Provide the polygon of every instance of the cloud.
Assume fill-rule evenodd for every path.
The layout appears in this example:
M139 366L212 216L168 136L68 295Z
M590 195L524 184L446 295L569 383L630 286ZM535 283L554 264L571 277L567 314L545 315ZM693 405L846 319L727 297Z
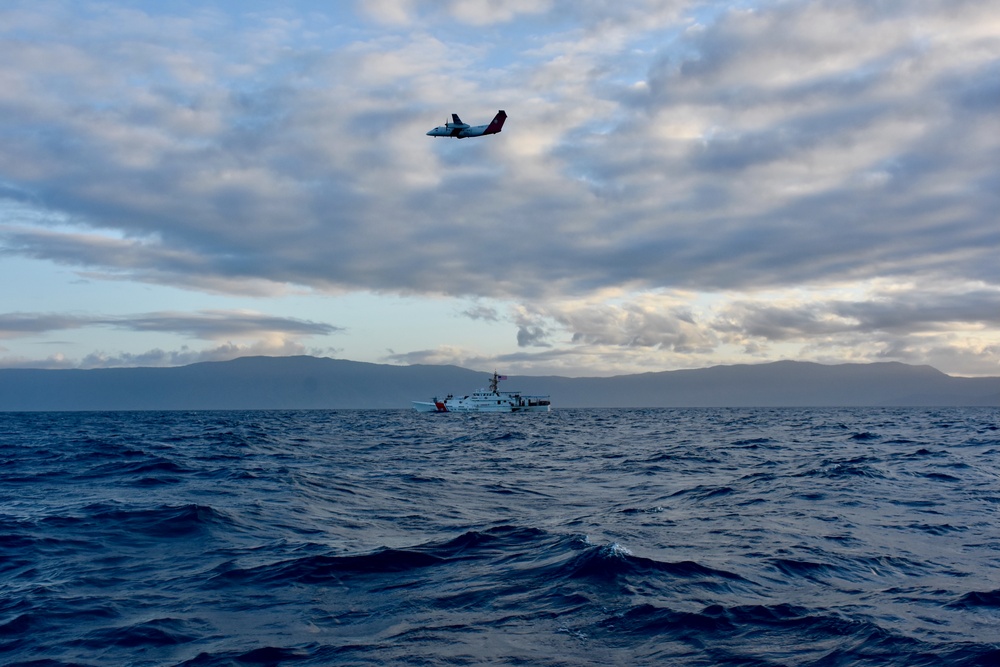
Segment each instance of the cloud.
M458 69L455 46L425 33L365 37L325 53L296 51L294 25L276 33L267 48L237 67L232 54L219 54L207 34L177 20L156 33L149 17L131 11L120 35L101 34L103 49L84 49L107 17L97 16L61 36L40 58L9 49L7 72L19 85L2 99L9 121L27 129L3 140L2 177L76 223L79 232L8 225L2 236L8 252L73 264L135 280L210 290L234 290L247 282L517 298L533 294L566 295L628 284L703 289L768 286L880 275L914 275L929 269L956 277L1000 279L985 242L997 239L990 220L999 203L992 155L1000 146L989 95L972 82L997 80L995 60L962 39L967 31L944 4L922 3L923 32L914 32L912 8L873 15L864 4L785 3L749 11L732 10L648 54L648 94L627 93L609 78L622 54L597 49L531 65L538 73L561 62L561 79L582 77L554 98L517 68L478 71L475 59L488 60L489 48ZM510 128L496 137L449 143L422 136L437 112L455 110L474 122L510 105ZM611 27L627 19L605 3L588 4L587 25ZM496 8L494 16L518 17L530 8L514 2ZM683 25L675 9L658 29L665 32ZM143 50L137 63L120 63L122 49ZM961 20L980 19L974 6L961 6ZM545 137L538 153L523 142L531 135ZM443 11L465 15L473 5L456 3ZM956 29L957 35L941 39L933 27ZM69 76L76 82L69 91L52 84ZM413 2L393 5L400 11L427 9ZM192 75L181 63L200 63Z
M327 356L336 351L329 348L311 348L282 336L272 336L267 339L247 344L228 342L212 348L201 350L192 350L186 347L179 350L167 351L157 348L138 354L121 353L112 355L96 352L85 356L75 367L83 368L146 367L171 367L196 363L225 361L246 356L296 356L300 355Z
M456 21L466 25L481 26L508 22L520 16L544 14L550 12L555 4L554 0L375 0L358 3L360 9L372 19L389 24L407 25L417 21L419 16L429 21Z
M537 309L522 307L513 309L511 320L518 326L516 337L518 347L549 347L550 343L548 342L549 334L546 327L545 316Z
M968 287L967 290L897 289L872 293L862 300L851 301L836 299L825 301L813 299L797 303L738 301L727 307L714 324L717 330L775 341L835 334L880 332L892 334L927 333L943 331L954 331L958 328L973 329L1000 326L1000 290Z
M56 330L72 329L92 323L92 321L70 315L52 313L48 314L10 313L0 315L0 338L12 338Z
M519 347L540 346L545 347L549 346L546 341L548 334L544 328L537 326L522 326L518 328L517 337L517 343Z
M329 324L291 318L285 318L244 311L202 311L197 313L159 312L109 317L105 316L72 315L43 313L12 313L0 314L0 338L12 338L34 334L88 327L106 327L137 332L169 332L192 338L204 340L216 340L242 336L257 336L267 334L279 334L283 336L310 336L334 333L343 329Z
M307 347L296 341L274 336L268 339L246 344L229 342L203 350L193 350L187 347L176 350L151 349L141 353L115 353L93 352L78 360L71 359L60 353L41 359L28 359L9 356L0 358L0 368L84 369L132 367L172 367L196 363L226 361L245 356L288 356L307 355L321 357L335 355L337 350L330 348Z
M439 365L454 365L467 368L484 368L492 363L492 359L472 350L455 346L443 345L433 349L416 350L404 353L389 352L381 361L392 363L410 365L416 364Z
M757 355L793 343L817 354L845 353L853 336L875 335L859 354L931 354L968 364L995 349L995 290L1000 283L997 101L1000 97L999 31L989 2L874 3L830 0L717 4L686 2L381 0L337 8L308 19L295 5L250 14L68 3L19 3L0 11L0 186L0 255L58 263L92 279L134 281L225 295L277 295L292 290L457 296L518 304L504 316L494 307L472 306L465 317L511 326L517 357L525 364L616 363L698 363L733 346ZM132 320L55 314L6 319L4 335L87 326L134 327L218 340L276 329L292 337L329 333L335 326L254 315L225 324L205 312ZM423 136L449 112L470 122L486 122L501 107L510 115L503 134L459 142ZM826 298L829 286L886 285L860 298ZM411 357L475 359L478 353L455 348ZM726 295L704 308L693 294ZM975 344L945 334L984 332ZM797 288L810 297L799 301L785 296Z
M300 355L327 356L337 351L327 347L307 347L300 339L344 331L340 327L301 319L277 317L253 312L216 310L191 313L161 312L116 316L72 315L47 313L0 313L0 339L26 338L48 333L100 327L133 332L168 333L202 341L224 341L213 347L195 350L185 346L175 350L150 349L140 353L95 351L79 359L72 359L61 353L42 359L26 359L9 353L0 359L0 367L57 368L104 368L138 366L154 367L183 365L206 361L222 361L249 355L282 356Z
M646 293L612 301L601 299L555 303L534 304L530 309L524 308L518 320L519 329L518 338L521 344L522 331L538 332L548 338L557 336L556 331L560 331L576 346L635 348L656 348L684 353L711 350L714 346L711 335L703 324L699 324L682 296L665 293Z
M476 305L461 312L464 316L474 320L483 320L493 322L499 321L499 315L496 309L492 307L481 305Z
M536 326L552 350L523 350L503 358L512 368L572 374L573 369L586 368L604 373L640 372L651 367L691 368L722 363L745 363L747 356L759 359L798 358L830 363L847 361L866 362L892 360L921 364L935 358L958 374L981 375L1000 372L1000 359L995 354L1000 343L995 334L1000 311L1000 289L975 285L940 284L936 289L875 282L862 289L796 290L762 293L753 297L741 293L713 295L710 299L682 292L653 292L613 296L608 293L588 300L538 303L520 307L509 320L520 340Z

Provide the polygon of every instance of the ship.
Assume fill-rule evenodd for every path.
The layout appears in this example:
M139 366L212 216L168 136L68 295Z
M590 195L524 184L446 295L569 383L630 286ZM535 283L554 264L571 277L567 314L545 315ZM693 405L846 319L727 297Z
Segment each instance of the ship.
M499 382L508 378L503 375L499 375L494 370L488 389L482 388L469 395L458 397L450 394L442 399L436 397L429 401L412 401L414 409L419 412L499 412L503 413L524 412L546 412L550 410L549 396L527 395L512 391L500 391Z

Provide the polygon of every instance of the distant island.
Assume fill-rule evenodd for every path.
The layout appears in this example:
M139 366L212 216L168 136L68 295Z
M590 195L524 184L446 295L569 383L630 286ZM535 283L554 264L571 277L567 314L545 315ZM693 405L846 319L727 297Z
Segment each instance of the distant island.
M184 410L301 409L375 409L410 408L410 401L463 392L487 386L489 371L475 371L454 366L394 366L306 356L289 357L246 357L224 362L207 362L169 368L125 368L78 370L0 369L0 411ZM828 365L807 362L783 361L751 365L716 366L702 369L655 372L611 377L511 376L505 387L529 394L550 394L554 409L581 407L753 407L1000 406L1000 377L964 378L949 376L929 366L915 366L895 362Z

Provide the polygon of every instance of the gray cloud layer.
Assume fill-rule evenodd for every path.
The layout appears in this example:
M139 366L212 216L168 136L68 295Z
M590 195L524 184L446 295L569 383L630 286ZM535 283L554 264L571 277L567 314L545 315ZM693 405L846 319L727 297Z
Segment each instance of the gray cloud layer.
M99 326L103 326L140 332L176 332L195 339L214 340L240 336L249 333L278 333L304 336L334 333L341 328L329 324L237 311L207 311L196 313L159 312L112 317L35 313L16 313L0 314L0 338L9 338L32 334Z
M340 332L344 329L329 324L241 311L203 311L194 313L158 312L118 316L73 315L50 313L0 313L0 340L88 328L109 328L136 332L171 333L202 341L225 341L207 349L193 350L186 347L171 351L156 348L139 354L95 352L78 361L68 360L58 354L45 360L5 359L5 366L45 367L50 368L144 366L171 366L206 361L219 361L252 354L272 355L312 354L324 356L333 350L309 348L297 341L303 338ZM230 339L250 336L258 341L252 344L235 344Z
M535 320L512 318L522 349L552 344L559 327L577 344L666 347L683 353L712 349L724 340L762 343L881 332L889 336L940 330L953 323L996 329L1000 283L1000 30L996 2L759 2L749 8L674 2L434 2L383 0L361 6L372 23L353 24L335 16L232 16L207 9L195 16L155 16L111 4L75 16L72 3L16 3L0 13L0 196L38 210L38 215L0 220L0 253L50 260L94 275L225 293L268 294L285 286L492 297L534 304ZM886 280L902 285L873 301L772 304L739 297L709 320L679 307L649 312L638 305L571 307L560 300L586 299L605 290L681 290L737 293ZM499 107L511 116L503 134L476 141L434 140L422 134L445 114L459 111L467 122L486 122ZM206 318L155 319L129 326L167 327L193 336Z

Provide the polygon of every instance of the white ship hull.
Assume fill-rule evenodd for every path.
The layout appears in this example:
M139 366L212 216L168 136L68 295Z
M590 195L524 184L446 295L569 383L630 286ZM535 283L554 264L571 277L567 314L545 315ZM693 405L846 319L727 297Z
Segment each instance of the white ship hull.
M551 406L547 403L543 405L536 404L526 405L513 405L507 404L493 405L460 403L453 400L439 403L431 402L412 401L414 409L419 412L501 412L505 413L516 412L549 412Z
M547 396L533 396L523 395L518 392L498 391L498 381L505 378L494 373L488 390L482 389L463 397L455 397L450 395L443 399L436 398L431 401L412 401L414 409L419 412L479 412L502 413L525 412L550 412L550 402Z

